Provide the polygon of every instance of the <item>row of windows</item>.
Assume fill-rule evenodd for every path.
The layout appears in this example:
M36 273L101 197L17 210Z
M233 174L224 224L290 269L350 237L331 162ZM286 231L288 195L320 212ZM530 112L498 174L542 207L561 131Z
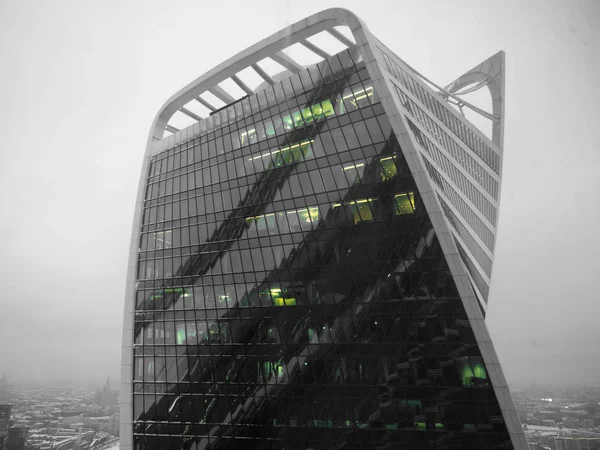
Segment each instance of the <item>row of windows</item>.
M396 89L404 105L414 118L415 117L442 146L446 150L450 153L457 162L470 173L473 177L496 201L498 197L498 182L476 161L465 151L444 131L418 106L400 89Z
M273 85L268 85L252 95L239 100L231 105L216 112L206 119L202 123L207 130L202 130L209 140L221 134L223 129L232 126L237 127L236 120L247 118L260 118L261 111L268 111L270 106L271 116L274 109L277 113L291 106L306 106L307 98L306 92L327 92L332 90L336 80L338 85L343 86L351 85L360 80L367 79L368 76L360 57L353 62L352 52L344 51L327 60L322 61ZM165 156L173 154L173 149L170 150Z
M304 305L313 305L318 312L325 308L334 309L338 308L335 295L329 289L317 289L309 283L290 282L289 275L282 270L280 281L276 275L270 276L268 285L262 278L259 282L242 280L238 282L231 277L215 276L202 276L202 285L186 285L167 287L159 284L138 290L136 296L136 310L146 309L146 312L136 314L136 320L152 321L160 319L187 318L192 316L179 313L183 311L226 309L237 307L266 307L286 305L290 302L280 302L278 298L293 298L299 309ZM448 270L431 270L420 273L404 273L417 262L408 255L394 273L388 266L386 279L408 293L426 282L433 286L447 286L449 275ZM369 281L369 275L365 271L359 276L348 274L326 281L325 286L331 284L339 286L338 293L350 293L360 291ZM445 301L428 307L432 318L447 311L455 312L461 305L456 303L456 293L447 288L444 293ZM402 297L395 293L391 295L393 299L379 305L386 310L396 311L402 301ZM340 258L351 249L365 248L365 245L357 246L341 242L333 247ZM375 260L378 251L374 248L365 259ZM393 242L388 247L396 247L399 243ZM331 313L335 316L343 313L339 311ZM290 247L286 247L288 253L294 250ZM355 299L359 304L363 300ZM320 245L313 242L312 246Z
M212 184L250 175L272 168L281 167L277 161L278 153L287 154L288 162L281 165L291 164L289 153L289 147L308 141L311 146L312 158L318 158L325 154L329 157L334 156L330 149L351 149L361 145L367 145L371 142L382 142L380 135L388 136L391 129L388 121L374 117L383 115L383 107L378 103L372 107L364 108L341 118L331 118L317 127L312 127L304 132L291 135L286 139L271 139L225 154L204 162L194 161L194 151L198 146L189 148L190 154L184 158L185 151L179 154L185 162L185 166L159 176L149 177L146 198L173 194L173 184L178 178L182 184L186 174L191 178L187 184L191 188L195 185L193 175L198 185L210 186ZM156 184L161 181L160 193L156 192ZM258 159L263 159L262 163L258 162L254 163Z
M451 210L443 199L439 197L440 202L445 215L453 227L479 263L489 278L491 274L492 261L475 240L469 232Z
M209 260L214 259L212 273L223 273L270 270L280 265L292 253L283 246L267 247L239 251L233 250L226 253L217 252L203 255ZM283 211L245 218L247 237L252 237L311 230L316 227L321 216L318 205L291 211ZM337 225L358 224L381 220L382 213L378 198L363 198L330 205L336 213ZM169 278L178 273L184 263L180 257L172 258L167 257L162 259L139 261L138 279ZM188 228L168 230L150 234L150 244L157 243L164 248L179 243L173 239L181 237L181 246L197 245L200 235L191 236L199 228L193 225L188 236ZM395 194L391 208L393 215L400 216L415 213L415 197L413 192Z
M392 424L376 425L365 420L347 421L346 427L352 427L352 433L343 427L344 420L336 420L337 427L321 430L325 425L314 425L310 418L305 420L300 418L290 429L285 422L278 425L246 425L236 424L236 436L231 436L226 433L231 429L231 425L223 425L223 433L217 433L217 422L199 424L195 419L192 423L170 424L160 424L161 432L150 429L144 433L145 426L142 422L134 434L134 450L151 450L169 448L179 448L184 442L197 442L198 448L221 447L235 448L243 438L247 448L257 447L281 450L324 450L332 447L330 442L340 442L352 448L361 449L373 448L383 441L389 448L403 448L409 450L420 450L428 447L432 441L442 440L456 449L485 449L504 445L510 438L503 421L494 421L492 425L485 423L471 423L451 421L439 427L436 421L422 421L400 420ZM477 420L477 416L473 415L470 420ZM256 437L256 432L260 432L260 437ZM281 435L286 436L284 440Z
M381 143L375 146L369 146L308 161L295 166L293 173L286 172L275 172L265 179L256 180L256 174L246 178L235 179L199 189L192 190L146 202L143 220L145 232L152 223L183 219L187 217L202 216L195 221L206 222L213 216L225 217L224 211L257 205L279 202L283 199L300 198L305 195L321 197L323 192L329 192L325 198L345 195L348 187L359 182L366 184L392 179L397 172L394 155L382 156L371 162L366 173L357 178L354 174L375 155L381 152L385 144Z
M366 185L391 180L397 175L397 168L395 156L385 156L375 159L370 165L366 159L353 160L332 166L327 166L307 172L299 171L286 179L274 178L269 186L264 187L270 189L269 198L262 196L249 197L247 189L233 189L181 200L177 202L148 207L144 211L143 222L144 226L197 216L203 216L197 221L204 222L212 218L213 213L257 205L259 201L265 201L271 203L294 199L298 200L304 197L317 196L326 192L330 194L326 197L336 198L346 193L347 188L360 184ZM279 186L275 185L279 180L286 181ZM243 195L245 204L241 205ZM327 163L324 159L321 163Z
M346 348L348 344L356 350L360 348L369 353L362 344L377 345L377 351L391 350L385 347L397 345L399 327L403 327L404 341L413 343L424 342L437 342L436 351L457 351L462 345L471 343L469 336L464 336L465 330L453 324L443 328L432 320L422 327L405 319L401 323L391 314L387 316L379 315L357 319L347 315L340 316L340 320L328 326L325 321L318 325L315 320L309 322L301 316L297 321L288 320L280 327L264 318L258 328L254 319L230 320L207 318L184 321L158 321L144 324L136 333L135 344L135 355L182 355L179 346L200 346L210 344L232 344L245 345L251 342L260 346L249 347L245 349L246 356L259 357L266 351L260 344L331 345L339 344L337 348ZM195 348L191 350L195 356L210 356L210 350ZM224 353L237 352L234 347ZM411 318L417 321L423 318L415 316ZM233 339L230 333L231 327L234 331ZM341 327L342 320L345 325Z
M366 185L393 179L397 172L394 156L386 156L376 159L368 166L365 158L377 152L377 148L370 147L332 156L336 158L322 158L297 167L292 175L276 176L252 184L248 187L234 184L235 180L228 183L223 183L211 189L188 191L189 199L186 194L179 194L166 198L174 202L158 204L157 199L147 203L143 219L143 231L165 228L169 221L175 221L189 223L200 223L231 218L231 210L239 211L253 207L267 207L290 203L291 199L295 199L297 204L303 197L316 199L320 202L335 201L347 194L347 189L359 182ZM250 181L243 179L239 181Z
M293 175L289 179L274 195L271 205L281 204L285 199L295 199L298 205L303 197L307 198L328 192L328 198L340 198L349 187L360 184L368 185L370 181L379 182L393 179L397 175L396 156L387 156L377 159L369 166L366 160L361 160ZM174 220L185 219L189 217L199 216L197 222L205 222L216 218L213 212L222 210L229 211L240 202L241 192L235 190L220 192L202 197L184 199L178 202L146 208L144 216L144 224L161 223L165 225ZM163 230L153 233L149 239L146 233L142 234L140 246L141 251L175 247L182 245L195 245L206 240L215 226L195 226L195 220L191 227L200 228L200 233L192 233L191 239L178 239L174 245L170 230ZM305 229L304 225L314 222L313 220L307 222L299 209L287 212L288 222L281 225L281 233L294 232ZM402 197L397 196L398 203Z
M361 83L351 88L347 88L336 96L333 101L328 99L298 110L286 115L273 117L256 122L251 125L216 138L212 140L200 143L200 137L193 150L193 159L188 157L192 155L189 151L182 151L166 158L158 159L152 162L150 172L153 181L157 178L161 179L177 170L195 162L204 162L203 167L211 163L216 163L216 156L228 153L249 145L268 140L273 141L275 136L281 136L327 118L342 115L369 106L373 95L373 86L363 87Z
M255 313L263 317L259 327L278 327L286 336L300 325L320 330L333 327L336 322L345 324L343 331L348 334L348 342L356 342L350 329L355 326L375 329L383 327L395 331L415 333L417 329L433 330L437 333L450 335L453 331L462 330L456 335L465 337L470 324L460 309L459 299L453 300L453 306L443 311L428 314L424 319L420 313L403 313L401 326L398 321L398 308L404 307L408 304L395 298L382 299L380 304L368 314L357 315L340 302L334 303L337 294L330 293L328 303L318 296L295 287L295 283L284 282L277 284L273 283L268 286L252 284L244 284L213 286L198 286L181 288L185 294L172 300L165 300L158 289L154 291L139 291L140 296L135 317L135 327L153 327L152 323L209 321L218 319L223 323L238 323L236 320L249 321L246 325L257 326ZM139 311L144 301L148 306L158 308ZM358 300L352 304L363 306L370 302ZM136 344L141 344L142 336L136 333ZM269 309L272 313L265 315L263 309Z
M417 372L417 379L439 378L441 383L431 383L438 385L451 385L459 383L463 386L479 386L488 384L487 372L481 357L463 357L448 360L443 366L435 359L430 364L433 368L428 370L422 361L412 361L410 364L406 363L411 375ZM246 358L243 367L235 374L241 383L258 383L267 384L280 383L287 384L295 372L311 370L316 363L306 356L291 357L287 363L282 359L272 360L261 358ZM176 383L189 373L188 357L155 356L134 357L134 382L154 383L159 382ZM329 383L364 383L372 380L374 374L378 378L377 373L370 374L369 364L356 360L349 364L344 357L318 360L319 373L326 373L328 379L322 381ZM230 382L232 387L236 380L228 380L225 374L220 374L208 364L203 370L211 372L210 383ZM180 328L176 340L185 339L186 328ZM193 368L199 357L190 355L189 360ZM405 404L405 406L413 406L420 410L420 405ZM381 367L374 368L375 371L381 371ZM457 376L449 371L458 371ZM228 395L236 396L233 392ZM238 395L246 396L246 393Z
M187 345L195 346L213 344L249 343L240 341L247 339L248 334L253 334L251 341L257 344L290 344L316 345L370 343L376 343L383 346L395 344L397 337L390 332L390 328L400 326L396 317L379 315L374 317L364 317L357 320L350 326L345 326L343 332L338 322L334 325L315 325L306 323L298 330L299 320L293 330L289 325L279 328L274 324L267 324L265 319L262 327L256 328L254 321L250 319L241 321L235 320L198 319L185 321L159 321L145 325L136 336L135 345L153 346L174 345L180 346ZM442 339L453 344L456 350L461 342L461 332L456 328L435 329L435 323L431 323L430 329L418 329L417 324L412 324L409 334L411 334L409 342L430 342L434 339ZM294 298L281 298L272 293L269 303L274 304L295 304ZM263 350L246 350L246 356L256 353L259 357ZM231 336L230 327L235 328L235 336ZM345 321L349 322L350 317L344 317ZM150 355L155 352L145 352Z
M485 245L492 251L494 250L494 235L490 230L461 197L450 185L445 179L433 166L426 158L424 162L431 178L452 204L459 212L469 225L482 240Z
M363 85L361 80L369 79L365 69L355 74L319 90L319 100L315 100L313 91L308 96L302 87L297 95L290 91L289 96L281 97L278 103L266 102L259 106L257 98L265 97L265 92L282 91L291 88L289 78L236 103L233 107L240 109L239 115L242 119L237 123L225 126L214 132L208 133L168 151L161 153L151 165L150 176L154 176L172 171L184 166L188 163L203 161L241 147L273 137L283 135L295 129L301 128L329 117L344 115L378 101L372 85ZM194 153L190 151L193 144L195 146ZM292 84L297 77L297 75L292 78ZM257 104L250 108L252 103Z
M394 61L392 56L380 48L384 61L389 72L393 74L399 82L407 88L424 105L458 137L482 159L495 173L499 174L500 162L500 156L486 143L458 118L451 111L449 107L441 102L426 90L420 83L416 81Z
M248 176L287 165L295 164L315 158L356 149L385 141L390 131L390 127L380 118L371 117L365 120L329 130L323 130L313 138L308 138L284 145L276 145L262 150L258 148L252 153L238 154L235 159L224 161L214 160L216 164L210 165L198 163L188 166L188 171L175 171L178 175L161 181L149 184L147 190L146 199L158 198L225 181Z
M401 236L392 240L384 247L377 247L369 241L354 243L332 241L320 243L312 242L299 245L304 238L300 235L298 240L285 242L275 242L279 237L261 238L260 247L254 247L248 251L235 244L235 248L226 247L227 253L220 253L216 247L211 251L198 253L198 248L184 248L190 257L168 257L140 262L140 274L155 277L142 282L140 288L154 289L155 285L152 280L157 279L156 287L161 288L164 283L180 283L184 285L192 284L201 272L203 284L212 285L235 283L262 283L265 277L279 276L287 280L299 279L308 267L340 265L353 272L352 279L344 280L344 289L360 288L355 283L367 282L368 277L377 276L380 270L390 271L390 261L396 261L402 254L402 270L406 270L420 261L429 265L431 261L420 259L428 247L427 239L414 236ZM402 291L396 294L398 299L415 297L421 299L440 298L447 295L446 283L440 273L431 270L422 275L408 274L398 281ZM183 279L165 281L163 277L183 277ZM367 277L361 282L357 275ZM169 302L175 299L171 295ZM319 297L319 302L324 300Z

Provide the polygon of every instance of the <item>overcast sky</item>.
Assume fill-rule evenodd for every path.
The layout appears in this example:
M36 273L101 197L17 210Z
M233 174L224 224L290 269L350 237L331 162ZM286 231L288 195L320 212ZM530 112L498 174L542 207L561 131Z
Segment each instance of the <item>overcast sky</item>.
M160 106L177 90L231 56L284 27L318 11L333 6L346 7L362 18L371 31L401 58L442 86L500 50L507 52L505 154L499 229L487 322L509 383L554 382L600 383L600 330L598 200L600 97L597 85L600 71L600 1L344 1L132 1L47 1L1 0L0 5L0 175L1 232L5 240L0 255L0 373L7 372L9 379L96 380L120 375L120 351L126 267L137 185L149 127Z

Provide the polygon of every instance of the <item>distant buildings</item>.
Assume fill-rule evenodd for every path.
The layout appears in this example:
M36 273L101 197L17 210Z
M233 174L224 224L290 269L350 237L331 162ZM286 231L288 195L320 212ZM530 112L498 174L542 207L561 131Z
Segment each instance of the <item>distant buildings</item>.
M28 428L21 425L11 425L11 421L12 405L2 404L4 405L0 405L0 450L24 450L28 434Z
M4 450L4 443L8 435L8 431L10 424L10 419L11 415L12 405L6 404L0 404L0 450Z
M112 391L108 381L99 393L87 388L60 388L49 386L22 387L11 391L13 405L0 405L0 430L4 429L6 439L1 442L18 449L25 437L25 449L30 450L89 450L102 449L117 442L119 417L118 406L114 405L117 393ZM95 403L96 399L103 404L113 406L103 406ZM5 419L11 416L10 423ZM4 450L0 445L0 450Z
M8 431L8 435L5 441L5 450L25 450L25 446L28 435L28 428L24 426L11 426Z
M6 374L2 374L4 375L0 378L0 403L4 402L8 402L10 400L9 391L9 387L8 380Z
M559 437L555 437L554 440L554 450L600 450L600 438L581 438Z
M94 399L96 404L105 407L118 406L118 391L112 389L110 384L110 380L107 378L106 384L103 386L102 390L97 392Z

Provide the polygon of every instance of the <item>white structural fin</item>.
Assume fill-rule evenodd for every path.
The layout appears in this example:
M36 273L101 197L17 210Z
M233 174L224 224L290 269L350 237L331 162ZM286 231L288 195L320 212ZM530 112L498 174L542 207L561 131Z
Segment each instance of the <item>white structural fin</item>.
M453 98L459 101L461 106L467 107L479 114L491 120L493 125L492 137L492 141L502 153L503 146L504 108L505 76L505 54L502 50L470 70L452 82L443 90L442 94L446 99ZM460 96L477 90L487 86L490 92L492 100L492 110L491 114L461 99Z

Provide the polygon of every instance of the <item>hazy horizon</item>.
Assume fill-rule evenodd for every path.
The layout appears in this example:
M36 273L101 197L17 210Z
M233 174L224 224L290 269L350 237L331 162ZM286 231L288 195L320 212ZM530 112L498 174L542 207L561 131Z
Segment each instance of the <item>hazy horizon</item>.
M0 90L5 106L0 113L2 126L1 229L7 240L0 263L3 294L0 318L0 375L5 372L11 381L107 380L119 378L122 323L126 270L135 197L148 131L158 108L176 91L236 53L310 14L334 6L347 7L361 18L375 36L418 71L442 86L502 49L507 53L506 112L502 193L493 274L486 321L509 383L600 384L600 306L593 291L599 268L597 180L600 158L594 132L600 121L600 98L596 80L600 71L600 3L593 1L489 1L359 2L219 2L208 5L183 0L171 5L136 1L75 2L7 1L0 3L0 56L6 65L0 76Z

